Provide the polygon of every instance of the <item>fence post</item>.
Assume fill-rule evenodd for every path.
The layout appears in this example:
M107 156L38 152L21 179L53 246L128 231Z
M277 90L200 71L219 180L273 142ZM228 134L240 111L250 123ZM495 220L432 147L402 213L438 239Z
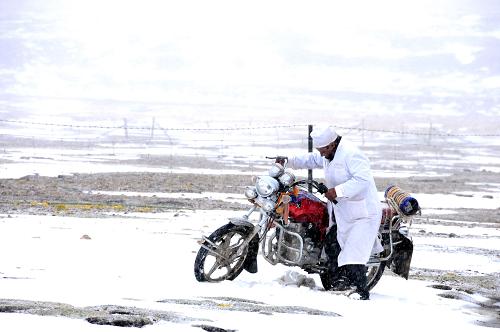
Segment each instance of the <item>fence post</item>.
M365 142L365 120L363 117L362 122L362 129L361 127L362 135L362 145L364 148Z
M125 118L123 118L124 122L124 129L125 135L125 139L128 140L128 128L127 119Z
M153 117L152 120L151 131L150 135L150 139L153 140L154 138L155 121L155 117Z
M428 140L428 145L431 145L432 135L433 130L432 125L432 120L429 125Z
M311 136L311 133L313 129L313 125L308 125L308 152L312 152L313 150L313 140ZM308 187L308 191L312 193L312 184L311 182L313 178L313 171L312 169L308 169L308 181L309 179Z

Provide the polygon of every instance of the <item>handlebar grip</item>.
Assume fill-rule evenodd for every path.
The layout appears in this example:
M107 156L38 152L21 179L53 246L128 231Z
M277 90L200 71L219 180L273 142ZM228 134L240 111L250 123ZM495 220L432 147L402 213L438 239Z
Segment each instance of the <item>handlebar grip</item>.
M278 156L275 158L275 162L280 164L283 165L288 162L288 157L284 156Z

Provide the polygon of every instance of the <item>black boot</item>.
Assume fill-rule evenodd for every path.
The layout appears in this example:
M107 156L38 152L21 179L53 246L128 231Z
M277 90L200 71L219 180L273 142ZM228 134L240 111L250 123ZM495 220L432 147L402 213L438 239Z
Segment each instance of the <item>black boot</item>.
M352 289L353 284L352 283L350 279L348 273L348 269L347 271L346 266L341 266L336 269L332 274L331 281L332 284L331 291L339 291L343 292Z
M346 265L346 269L348 270L348 276L352 283L356 288L356 293L358 293L360 297L360 300L369 300L369 292L367 284L367 277L366 275L367 269L365 265L357 264L351 265Z
M338 267L338 258L341 248L337 240L337 226L334 224L326 235L324 246L325 252L328 258L327 264L331 287L329 290L334 291L345 291L351 288L350 282L345 270L344 266Z

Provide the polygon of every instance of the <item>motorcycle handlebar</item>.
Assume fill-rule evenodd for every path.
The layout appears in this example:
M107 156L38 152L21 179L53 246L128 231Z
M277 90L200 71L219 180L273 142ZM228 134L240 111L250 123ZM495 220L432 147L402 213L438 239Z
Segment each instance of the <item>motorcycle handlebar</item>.
M316 180L302 180L295 182L294 185L301 185L310 184L316 189L317 189L320 194L325 194L328 190L328 188L323 183L315 181Z
M309 184L310 184L316 189L317 189L320 194L325 194L328 190L328 188L322 183L318 182L314 180L302 180L295 182L294 185ZM282 165L285 165L288 161L288 157L284 156L278 156L280 155L276 156L267 156L264 158L269 159L274 159L276 163L278 163Z
M301 181L297 181L292 185L302 185L307 184L307 185L311 184L319 193L324 195L328 190L327 186L324 184L320 182L314 181L316 180L299 180ZM275 159L275 162L280 164L284 166L288 161L288 157L284 156L275 156L273 157L267 156L264 158L269 159ZM334 199L334 203L336 204L337 203Z

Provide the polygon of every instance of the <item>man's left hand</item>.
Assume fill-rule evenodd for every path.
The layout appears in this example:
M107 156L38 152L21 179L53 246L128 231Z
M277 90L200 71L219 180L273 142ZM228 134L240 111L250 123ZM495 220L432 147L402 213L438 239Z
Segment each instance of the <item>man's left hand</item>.
M337 195L335 188L330 188L325 194L325 196L328 200L333 201L336 199Z

